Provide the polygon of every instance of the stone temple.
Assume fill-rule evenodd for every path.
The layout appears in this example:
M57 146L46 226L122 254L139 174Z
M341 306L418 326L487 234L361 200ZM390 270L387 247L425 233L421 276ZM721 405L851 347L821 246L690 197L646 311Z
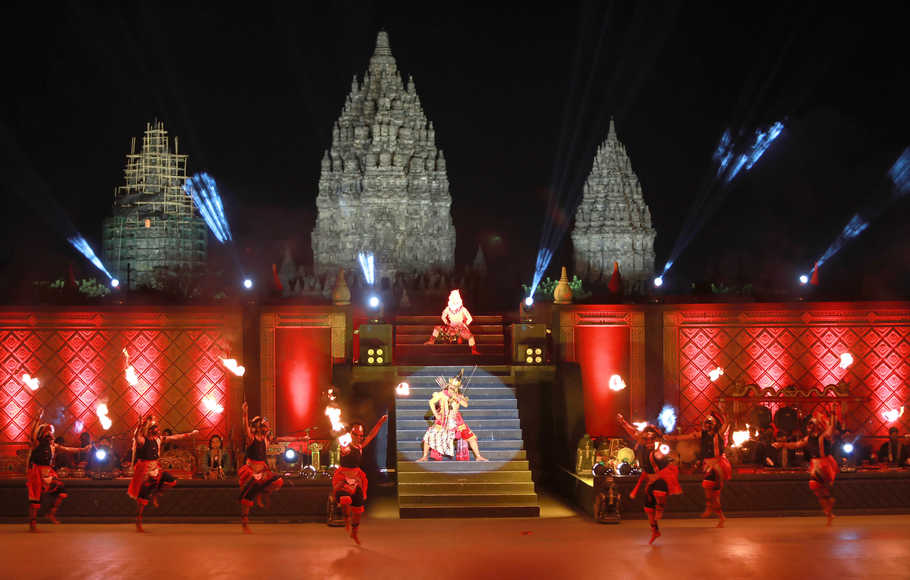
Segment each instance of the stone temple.
M207 227L195 208L191 198L185 191L187 155L179 153L177 138L171 151L167 132L161 122L146 124L141 149L137 151L135 137L131 143L131 150L127 157L124 172L124 184L116 188L114 194L113 215L103 221L103 260L113 275L133 289L139 286L162 287L175 277L198 275L207 263Z
M359 252L372 252L375 257L377 282L383 277L434 270L451 271L454 265L455 232L451 215L451 199L444 155L436 146L435 130L423 111L412 78L404 86L385 32L379 32L374 52L362 83L355 77L341 114L334 126L331 148L323 155L317 198L317 220L312 236L315 271L322 275L340 267L359 270L357 256Z
M574 251L575 272L582 279L593 282L608 280L612 273L614 262L618 262L625 286L627 291L641 291L653 276L655 259L654 244L656 233L652 226L650 212L643 198L640 182L632 169L630 160L622 143L618 139L611 119L607 140L599 147L583 191L583 199L577 211L572 236Z

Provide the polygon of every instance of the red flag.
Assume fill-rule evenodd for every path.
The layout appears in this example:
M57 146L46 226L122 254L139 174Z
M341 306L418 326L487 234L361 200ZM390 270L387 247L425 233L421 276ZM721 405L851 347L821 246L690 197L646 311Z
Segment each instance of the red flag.
M819 286L818 266L818 262L816 262L813 269L810 280L810 284L814 286Z
M272 263L272 289L277 292L283 292L283 286L279 276L278 276L276 264Z
M615 294L619 294L622 289L622 280L621 275L619 269L618 262L614 262L614 267L613 272L610 279L608 283L608 288L611 293Z

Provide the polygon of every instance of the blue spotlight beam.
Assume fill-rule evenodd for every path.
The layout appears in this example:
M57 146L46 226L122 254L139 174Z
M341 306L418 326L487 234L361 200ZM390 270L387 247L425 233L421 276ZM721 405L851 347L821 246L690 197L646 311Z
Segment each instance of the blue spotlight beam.
M364 278L368 285L374 285L375 281L375 274L374 255L370 253L358 252L358 258L364 277Z
M185 182L184 189L192 199L204 220L213 234L220 243L226 243L232 240L230 228L225 215L223 204L214 179L206 173L196 173Z
M67 238L68 242L97 268L107 276L109 280L113 280L113 277L103 264L89 244L82 235L78 233Z
M892 190L889 198L854 214L834 240L816 261L819 267L836 254L850 242L864 232L874 220L881 216L890 205L910 193L910 147L907 147L889 169L887 173Z

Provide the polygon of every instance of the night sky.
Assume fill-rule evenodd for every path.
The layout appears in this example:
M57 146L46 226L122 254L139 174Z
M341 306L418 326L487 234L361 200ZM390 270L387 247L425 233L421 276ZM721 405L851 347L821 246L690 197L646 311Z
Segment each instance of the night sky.
M749 11L733 4L632 2L550 3L544 11L526 5L344 2L334 3L245 3L235 9L224 3L19 3L6 10L3 44L6 83L0 108L4 226L7 242L0 251L0 284L7 300L19 300L32 281L60 278L68 260L75 263L78 275L92 275L92 268L65 243L59 219L43 219L39 192L49 193L100 254L101 220L110 213L113 189L120 183L131 136L140 138L146 123L159 118L189 156L190 172L206 170L218 180L240 253L252 268L268 268L289 246L298 262L311 263L309 235L313 225L320 161L354 76L365 73L378 30L386 29L402 75L411 75L447 160L457 238L456 263L469 263L481 243L501 287L515 290L531 278L548 196L554 183L566 198L581 187L612 116L641 182L657 233L657 264L665 262L693 205L713 170L712 154L724 129L751 131L785 119L786 130L754 168L714 195L716 209L669 274L671 291L684 292L691 282L752 283L770 298L793 292L796 275L808 269L857 210L882 207L892 193L886 171L910 142L910 73L906 37L907 11L897 12L897 3L859 4L839 13L831 3L752 3ZM892 202L861 237L828 262L821 273L823 290L831 297L900 298L910 294L910 198ZM548 273L571 263L568 244L563 244Z

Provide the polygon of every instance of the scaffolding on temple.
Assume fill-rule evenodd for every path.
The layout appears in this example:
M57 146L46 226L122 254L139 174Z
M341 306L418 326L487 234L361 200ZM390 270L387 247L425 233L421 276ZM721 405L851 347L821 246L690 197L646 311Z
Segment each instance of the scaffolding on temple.
M197 275L205 266L207 259L207 232L205 222L199 215L190 196L184 191L188 155L179 153L179 141L174 137L174 151L170 150L167 132L162 122L147 123L140 151L136 151L136 138L132 138L124 174L124 184L116 187L114 192L113 215L103 222L103 259L115 277L132 289L140 286L163 287L172 278Z

